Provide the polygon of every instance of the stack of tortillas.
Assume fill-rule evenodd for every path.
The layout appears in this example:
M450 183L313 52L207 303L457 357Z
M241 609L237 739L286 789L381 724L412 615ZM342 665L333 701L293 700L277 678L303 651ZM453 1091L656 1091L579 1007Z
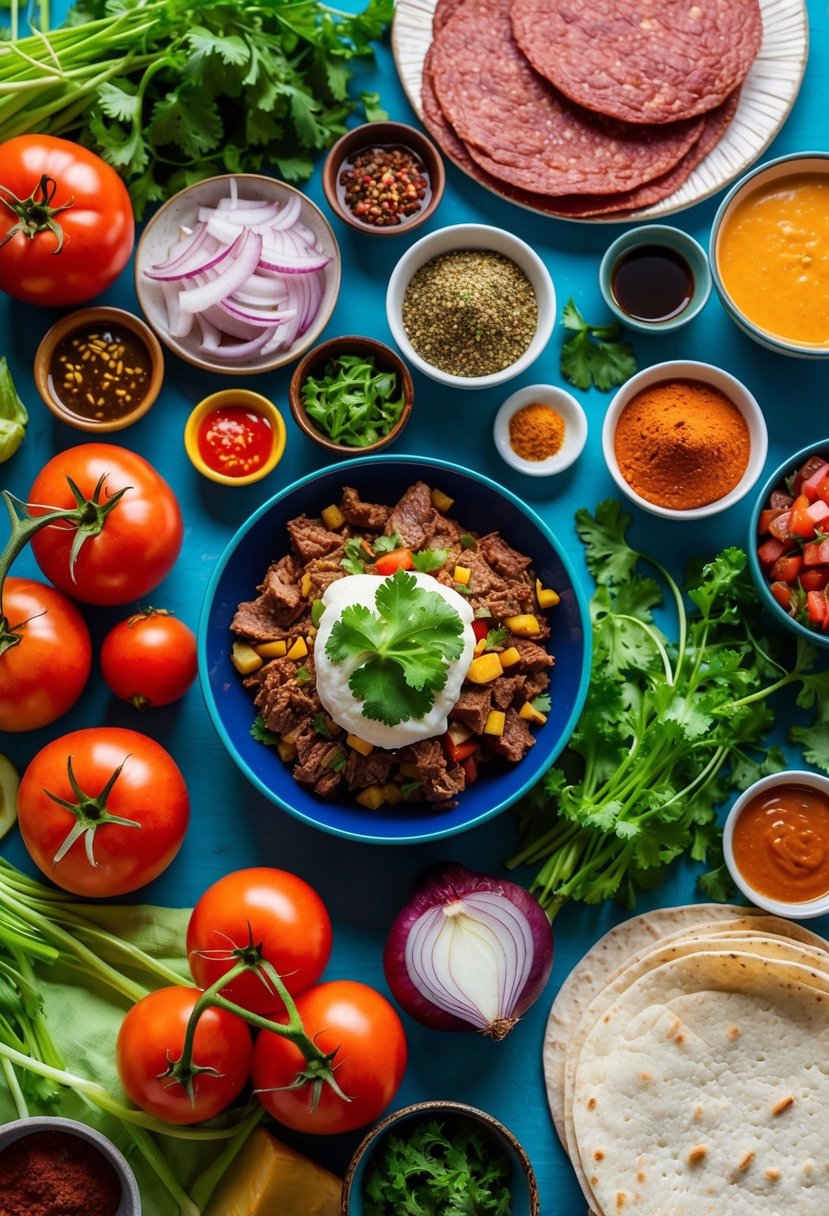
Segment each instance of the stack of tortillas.
M597 1216L755 1216L826 1216L829 1211L829 943L796 924L744 908L702 905L652 911L618 926L596 944L570 974L552 1006L545 1039L544 1070L552 1115L592 1211Z

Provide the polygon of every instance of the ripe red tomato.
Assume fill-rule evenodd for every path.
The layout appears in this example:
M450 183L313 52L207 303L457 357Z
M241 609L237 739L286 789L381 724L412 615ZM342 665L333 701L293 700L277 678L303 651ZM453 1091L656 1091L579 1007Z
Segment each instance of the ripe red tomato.
M318 981L329 960L332 946L332 923L321 898L309 884L294 874L276 868L256 867L229 873L206 890L194 908L187 930L187 950L191 974L200 988L210 987L239 960L232 952L251 944L261 946L264 959L272 964L292 996ZM259 1014L280 1013L285 1009L281 998L252 971L237 978L221 991L227 999Z
M77 607L58 591L43 583L26 578L8 577L3 587L2 610L10 633L20 637L21 641L10 646L0 655L0 730L15 732L37 729L57 719L73 705L85 687L91 669L92 653L89 631Z
M171 488L143 457L116 445L88 443L58 453L43 467L33 483L29 496L32 515L43 514L49 507L70 508L75 504L68 476L88 499L92 499L99 481L103 479L98 499L103 504L121 489L126 491L106 516L98 534L89 535L80 548L72 573L70 557L76 529L61 522L45 527L32 538L32 551L41 570L53 583L73 598L100 605L117 605L142 598L168 574L180 552L183 536L181 511Z
M14 229L15 234L0 247L0 288L18 300L55 307L84 302L101 293L113 282L129 260L134 245L134 217L127 189L115 170L94 153L73 142L42 134L21 135L0 144L0 186L5 204L0 211L0 242Z
M387 1000L373 989L357 981L335 981L308 988L295 999L306 1033L326 1052L336 1051L334 1074L338 1084L351 1101L345 1102L326 1084L315 1111L311 1109L312 1092L310 1083L293 1090L275 1087L289 1086L305 1062L298 1047L273 1032L261 1031L255 1046L252 1073L253 1084L262 1105L279 1122L296 1131L329 1134L354 1130L376 1119L392 1101L402 1081L407 1059L406 1037L399 1017Z
M184 778L170 755L157 742L138 732L112 727L77 730L51 741L35 755L24 773L18 793L18 817L24 841L35 863L54 883L75 894L107 898L135 890L160 875L179 851L189 820L189 798ZM72 832L78 834L64 855L55 861ZM104 789L119 766L123 766L109 792ZM132 825L107 821L107 815L130 821ZM78 808L76 812L66 807L66 802Z
M383 576L393 575L398 569L409 570L413 568L413 551L408 548L398 548L378 557L375 562L375 567L378 573Z
M149 608L115 625L106 636L101 647L100 658L103 677L111 691L118 697L142 709L164 706L182 697L197 676L197 652L195 636L188 626L163 610Z
M201 1015L195 1030L192 1063L197 1067L216 1070L217 1076L206 1070L193 1076L194 1102L190 1101L184 1085L165 1076L170 1063L181 1059L187 1023L201 991L183 986L171 986L154 991L136 1003L123 1020L116 1043L116 1063L123 1087L129 1098L144 1111L173 1124L191 1124L215 1117L235 1100L248 1081L252 1052L251 1036L245 1021L226 1011L209 1006Z

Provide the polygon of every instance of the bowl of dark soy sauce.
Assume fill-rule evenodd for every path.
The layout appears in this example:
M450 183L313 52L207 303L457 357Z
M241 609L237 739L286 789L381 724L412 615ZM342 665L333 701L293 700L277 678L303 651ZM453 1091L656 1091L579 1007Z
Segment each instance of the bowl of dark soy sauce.
M615 316L627 326L640 332L660 333L677 329L692 320L704 307L711 293L712 278L706 253L696 240L682 230L670 226L654 224L640 226L623 234L610 245L600 264L600 286L604 300Z

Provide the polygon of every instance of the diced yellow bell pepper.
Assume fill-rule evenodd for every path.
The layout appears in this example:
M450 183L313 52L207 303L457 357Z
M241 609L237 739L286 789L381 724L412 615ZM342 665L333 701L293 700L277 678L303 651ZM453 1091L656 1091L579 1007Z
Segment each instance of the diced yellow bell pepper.
M346 739L346 743L354 750L364 756L368 756L373 750L373 745L353 734L349 734Z
M483 730L484 734L495 736L502 736L505 726L505 712L500 710L493 709L489 711Z
M249 644L241 642L234 642L231 651L231 662L238 672L243 675L248 675L259 669L263 664L264 660Z
M540 626L537 617L533 614L519 614L504 619L504 627L517 636L528 637L538 634L540 630Z
M289 742L285 739L280 739L276 745L276 749L279 756L282 761L288 763L294 760L297 754L296 742Z
M292 660L301 659L307 656L308 652L308 648L304 638L297 637L287 652L287 657Z
M205 1216L339 1216L342 1186L340 1179L280 1142L261 1126L253 1131L223 1176L204 1210Z
M539 725L543 725L547 720L547 716L538 710L527 700L522 706L518 714L519 718L523 719L529 722L533 722Z
M514 665L520 661L521 657L519 650L515 647L511 646L500 652L500 658L502 667L507 668Z
M466 678L472 682L480 684L487 683L501 675L503 670L499 652L487 652L472 659Z
M331 530L337 530L346 522L345 518L340 509L336 504L332 504L321 510L321 517L327 528Z
M310 594L312 586L311 575L307 572L305 572L302 577L300 584L300 593L303 598L308 598Z
M535 582L536 598L540 608L544 609L554 607L560 602L560 596L553 588L544 588L541 583L538 577Z
M487 638L481 638L476 644L474 648L474 655L480 655L486 650L487 646Z
M384 784L382 788L385 796L385 800L388 805L394 806L402 801L402 792L399 785L394 782L389 782Z
M435 488L431 490L431 500L432 504L439 512L444 513L450 510L454 503L454 499L448 496L439 489Z
M374 784L363 789L356 797L356 801L368 809L373 810L377 810L385 803L386 799L384 787Z
M416 764L409 762L403 762L398 769L401 777L408 780L415 780L420 779L422 775L419 770Z
M453 581L466 586L469 582L471 577L471 569L460 565L455 565L453 575Z
M265 659L270 659L284 657L287 652L287 642L283 639L279 639L257 645L253 648L258 655Z

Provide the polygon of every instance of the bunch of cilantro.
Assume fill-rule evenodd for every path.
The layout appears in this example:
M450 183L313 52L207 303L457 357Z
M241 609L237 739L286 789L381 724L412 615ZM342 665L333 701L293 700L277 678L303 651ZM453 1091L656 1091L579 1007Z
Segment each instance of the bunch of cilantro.
M72 138L102 155L127 182L138 219L146 207L203 178L223 172L238 173L274 169L288 181L303 180L312 174L314 153L331 145L346 128L346 120L357 104L349 91L354 58L368 58L391 18L394 0L367 0L364 10L351 16L315 0L255 0L251 3L205 0L77 0L64 27L16 38L18 0L12 0L12 46L17 52L0 58L0 126L4 140L32 130ZM385 117L375 93L361 95L367 119Z
M670 861L684 854L714 867L699 880L708 897L727 900L733 892L723 863L717 809L732 791L746 789L758 777L786 767L781 749L766 743L775 718L769 698L784 689L795 689L797 706L812 713L812 723L790 727L789 737L802 745L805 762L829 772L829 670L814 670L818 652L808 641L767 630L742 550L730 547L696 571L687 591L691 612L677 583L659 562L632 549L625 540L629 520L617 502L607 500L592 517L586 510L577 511L576 524L596 586L590 611L593 634L592 672L585 706L567 750L521 807L522 851L507 864L541 864L531 888L552 916L567 898L596 903L615 896L632 908L637 892L657 885ZM669 591L676 618L676 640L670 640L654 623L653 610L663 601L659 582L641 572L644 563L658 573Z
M508 1185L509 1165L503 1151L470 1124L459 1121L445 1124L433 1119L418 1123L404 1135L388 1133L367 1172L364 1190L365 1216L512 1216L512 1202Z

